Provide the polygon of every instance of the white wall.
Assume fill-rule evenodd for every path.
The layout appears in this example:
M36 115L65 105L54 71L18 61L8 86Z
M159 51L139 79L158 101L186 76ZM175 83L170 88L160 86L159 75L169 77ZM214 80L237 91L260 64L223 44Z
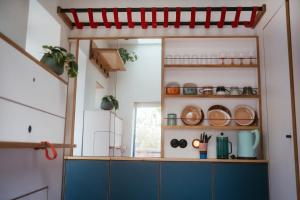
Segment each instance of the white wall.
M117 113L123 120L123 131L122 146L126 146L126 151L124 152L124 156L131 156L132 147L133 133L132 134L133 126L132 128L133 121L134 107L134 103L139 102L160 102L161 98L161 45L154 44L154 45L121 46L131 51L134 51L138 56L138 60L132 63L128 62L125 66L127 71L117 73L117 83L116 96L120 104L120 108Z
M60 44L60 38L61 26L51 14L36 0L30 0L29 7L29 14L27 26L26 49L28 52L39 60L41 59L44 53L42 46L44 45L59 46Z
M28 14L29 4L29 0L0 0L0 31L4 34L9 37L22 47L25 48L26 40L27 26Z

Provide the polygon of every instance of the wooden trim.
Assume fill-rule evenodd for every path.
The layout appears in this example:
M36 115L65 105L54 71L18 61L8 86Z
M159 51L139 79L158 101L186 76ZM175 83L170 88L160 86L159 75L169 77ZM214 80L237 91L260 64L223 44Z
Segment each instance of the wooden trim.
M255 18L254 27L255 28L262 18L263 14L264 15L266 11L266 4L263 4L262 9L262 11L259 11Z
M107 157L87 156L82 156L84 157L76 156L65 156L64 159L67 160L98 160L117 161L152 161L171 162L191 162L220 163L248 163L253 164L258 163L256 164L263 163L268 163L268 160L249 160L229 159L217 159L211 158L207 159L191 158L162 158L156 157L158 158L152 157Z
M189 126L185 125L181 125L171 126L163 125L162 128L165 129L202 129L219 130L252 130L259 129L259 127L257 126L225 126L215 127L217 126L203 125Z
M264 143L263 124L262 104L262 100L260 95L259 102L257 103L259 103L258 107L259 111L259 119L260 119L258 123L259 123L259 129L261 133L260 136L260 148L259 157L263 159L264 159ZM257 36L256 40L257 58L257 66L258 64L257 73L257 79L258 89L261 93L261 73L260 56L259 39Z
M291 32L290 15L290 7L289 0L285 0L286 14L286 24L288 48L289 69L290 83L291 97L292 125L293 131L292 136L293 140L295 168L296 183L297 199L300 199L300 190L299 163L298 150L297 129L297 121L295 97L294 79L294 75L293 68L294 70L293 61L292 38Z
M38 60L26 51L20 46L12 40L6 36L1 32L0 33L0 38L2 39L17 50L29 59L34 62L48 72L56 78L62 82L67 85L69 83L62 78L57 75L52 71L51 70L48 66Z
M35 142L12 142L6 141L8 142L2 141L0 143L0 148L34 148L36 149L45 148L45 146L43 144ZM63 144L55 143L53 144L55 148L74 148L77 146L73 144Z
M164 97L165 97L164 93L165 89L164 90L165 83L165 79L164 81L165 75L164 61L165 53L165 40L163 37L162 41L161 52L161 86L161 158L164 158L165 153L163 152L165 151L164 146L164 130L163 126L164 122L164 113L165 101Z
M78 40L76 39L83 40L103 40L122 39L167 39L192 38L256 38L259 36L255 35L240 35L242 36L231 35L223 36L225 35L215 36L187 36L189 35L183 36L146 36L142 35L140 36L116 36L98 37L84 37L86 36L78 37L70 37L67 39L72 40Z
M62 9L61 7L57 7L57 13L61 18L63 21L71 31L73 28L72 23L69 17L63 12L62 13Z

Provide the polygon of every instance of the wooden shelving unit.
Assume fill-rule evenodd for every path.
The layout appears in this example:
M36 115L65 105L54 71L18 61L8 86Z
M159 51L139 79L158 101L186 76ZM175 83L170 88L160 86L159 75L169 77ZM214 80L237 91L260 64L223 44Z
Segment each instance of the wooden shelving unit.
M37 143L23 142L0 142L0 148L25 148L42 149L46 146L41 143ZM77 146L74 144L59 144L55 143L57 144L53 144L55 148L74 148Z
M264 159L263 146L262 119L261 92L259 45L258 37L250 37L246 39L251 40L251 51L257 51L251 55L251 57L246 56L245 58L239 57L239 59L252 59L249 64L234 64L232 59L230 64L222 62L222 64L186 64L188 62L196 62L191 60L187 61L183 59L166 58L165 56L176 57L174 56L181 57L192 56L196 54L198 55L204 52L203 55L207 55L204 48L200 48L202 52L195 51L195 46L191 47L192 52L188 50L189 46L188 45L196 45L195 40L201 41L204 39L216 39L216 38L203 37L169 38L167 37L163 39L162 46L162 57L164 58L162 62L162 81L161 86L162 90L161 99L162 116L161 137L161 157L165 159L165 134L172 134L172 131L181 130L185 135L189 135L189 131L198 130L212 130L212 132L220 131L232 131L233 133L243 130L252 130L257 129L261 132L260 148L258 155L258 159ZM185 101L201 105L201 100L210 100L208 101L204 101L206 106L211 99L215 104L216 100L221 106L224 99L229 105L235 104L228 100L236 100L240 104L245 104L242 102L253 102L251 104L256 105L257 117L259 119L255 125L248 126L228 125L229 126L216 127L208 125L204 122L200 125L194 126L187 126L180 123L174 126L168 126L166 118L167 113L178 113L179 110L171 110L172 106L177 109L183 106ZM213 73L219 73L217 69L224 70L237 69L243 73L243 70L256 70L251 75L257 87L259 94L255 95L205 95L201 94L193 95L183 95L182 93L177 95L169 95L165 93L167 83L173 81L180 82L182 88L183 83L191 82L195 81L204 85L196 85L199 87L205 85L211 85L208 78L208 83L203 84L203 81L197 81L197 76L195 75L190 80L186 77L183 78L184 82L180 81L180 76L179 75L174 79L171 77L167 77L168 73L174 74L183 72L182 76L191 73L188 69L193 69L195 73L203 69L207 76L209 69L213 69ZM238 42L244 40L246 37L231 36L233 37L222 37L217 39L228 40L228 44L234 40ZM224 59L223 57L217 58L213 57L209 62L215 62L215 59ZM234 84L239 82L233 81L228 81ZM166 105L168 101L173 105ZM186 50L185 48L182 44L187 45ZM234 51L239 51L236 49L230 48ZM177 41L179 46L175 46ZM231 50L225 48L227 52ZM220 85L220 83L212 86L216 86ZM221 49L225 49L222 45ZM185 64L177 64L181 62ZM248 79L248 82L253 82ZM189 43L185 44L187 40ZM236 70L233 72L237 73ZM192 135L196 132L193 132Z
M256 68L259 66L256 64L165 64L164 67L167 68Z
M164 94L164 97L167 98L198 98L211 99L209 98L216 99L259 99L260 97L260 95L168 95Z
M202 129L219 130L250 130L259 129L259 127L257 126L225 126L216 127L218 126L201 125L193 126L182 125L170 126L165 126L165 125L161 127L164 129Z

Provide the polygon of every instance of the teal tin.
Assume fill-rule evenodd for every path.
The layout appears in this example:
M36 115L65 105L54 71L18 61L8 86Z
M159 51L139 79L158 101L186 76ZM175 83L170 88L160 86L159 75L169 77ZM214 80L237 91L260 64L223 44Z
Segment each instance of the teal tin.
M169 126L173 126L177 125L177 115L173 113L169 113L171 114L168 114L167 125Z
M251 131L240 131L238 134L238 142L237 146L238 152L237 150L238 159L256 159L257 155L256 150L260 142L260 134L258 130L255 130Z
M232 153L232 144L227 137L224 136L224 133L221 133L220 136L216 137L216 145L217 159L228 159L230 154Z

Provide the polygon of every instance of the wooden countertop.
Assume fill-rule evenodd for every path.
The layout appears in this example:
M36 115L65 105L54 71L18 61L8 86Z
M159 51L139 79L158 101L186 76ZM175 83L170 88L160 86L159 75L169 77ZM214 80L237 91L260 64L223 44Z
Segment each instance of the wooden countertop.
M208 159L188 158L150 158L143 157L145 158L129 157L108 157L90 156L65 156L64 159L67 160L107 160L126 161L152 161L179 162L203 162L222 163L268 163L268 160L248 160L228 159Z

